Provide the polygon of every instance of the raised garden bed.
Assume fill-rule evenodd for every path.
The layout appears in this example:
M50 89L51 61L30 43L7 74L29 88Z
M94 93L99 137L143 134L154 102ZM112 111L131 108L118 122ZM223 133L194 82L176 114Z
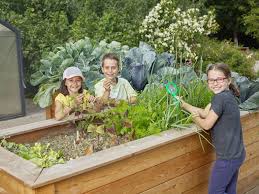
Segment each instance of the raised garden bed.
M40 168L31 162L27 161L0 147L0 185L8 194L68 194L91 193L184 193L200 193L198 194L207 193L208 180L212 163L215 158L213 148L204 140L202 140L205 150L203 153L200 141L196 132L197 128L194 126L184 130L179 131L174 129L140 139L97 152L90 155L71 160L64 164L60 164L47 168ZM241 169L238 184L238 193L244 193L252 189L259 184L259 112L254 113L244 113L241 118L244 132L244 138L247 154L246 160ZM68 126L68 122L64 121L55 121L51 119L35 123L14 128L5 129L0 131L0 137L9 137L9 140L19 143L32 142L47 135L52 135L71 130Z

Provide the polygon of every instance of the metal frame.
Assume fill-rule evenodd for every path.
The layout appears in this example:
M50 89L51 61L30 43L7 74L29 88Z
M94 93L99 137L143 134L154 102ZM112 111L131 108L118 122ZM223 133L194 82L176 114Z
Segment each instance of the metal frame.
M23 71L24 71L23 66L22 47L22 43L21 38L20 31L14 27L8 22L6 21L0 20L0 24L4 25L4 26L13 31L16 35L16 45L18 61L19 77L20 79L19 84L20 91L21 105L21 112L16 114L11 114L4 116L0 116L0 121L3 120L11 119L19 117L25 116L25 105L24 88L24 81L23 83L24 78Z

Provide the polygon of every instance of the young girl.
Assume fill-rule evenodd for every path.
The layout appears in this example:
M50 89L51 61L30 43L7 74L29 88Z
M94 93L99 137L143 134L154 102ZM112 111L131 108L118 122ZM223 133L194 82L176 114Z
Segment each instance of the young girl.
M219 63L219 64L208 65L207 74L207 80L209 89L215 94L211 103L210 109L204 110L193 106L181 100L181 106L192 114L194 122L202 128L206 130L212 129L212 140L216 150L216 160L210 177L209 188L209 194L236 194L236 187L239 169L245 158L245 150L244 148L239 108L234 95L239 95L238 91L231 82L231 74L230 70L226 64Z
M105 78L99 81L95 86L95 95L100 98L104 101L107 101L109 98L119 100L125 100L129 102L130 103L135 103L137 94L126 79L122 78L118 78L119 68L119 60L117 56L112 53L108 53L103 56L102 61L102 71L105 77Z
M81 105L85 102L93 102L95 101L95 97L90 95L87 90L82 89L82 84L84 80L82 73L79 68L75 67L69 67L64 71L63 75L63 79L61 83L60 89L60 93L56 96L55 101L55 116L56 120L60 120L64 118L70 114L71 112L76 110Z

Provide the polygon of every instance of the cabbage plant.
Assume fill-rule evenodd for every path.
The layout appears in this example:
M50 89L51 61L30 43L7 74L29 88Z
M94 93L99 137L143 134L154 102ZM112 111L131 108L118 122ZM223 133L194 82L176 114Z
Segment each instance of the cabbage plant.
M31 84L34 86L40 85L38 92L34 98L34 103L39 105L40 107L44 108L52 104L52 96L54 92L58 89L62 80L62 76L63 72L67 67L74 66L78 67L82 72L86 79L85 83L87 88L91 91L93 91L95 82L99 80L103 77L100 71L100 62L102 55L108 52L112 52L117 54L121 59L129 49L129 46L122 45L118 42L114 41L108 43L104 40L99 42L98 44L94 44L90 39L86 37L85 39L82 39L75 42L71 42L67 43L63 46L55 48L53 52L47 53L49 54L40 60L41 64L39 70L31 75Z

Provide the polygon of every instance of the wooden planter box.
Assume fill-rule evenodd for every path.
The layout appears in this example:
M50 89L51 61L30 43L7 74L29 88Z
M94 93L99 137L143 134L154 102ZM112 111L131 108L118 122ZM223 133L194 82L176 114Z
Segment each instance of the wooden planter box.
M1 192L12 194L56 194L109 193L113 194L130 193L164 193L176 194L180 193L189 194L203 194L207 193L207 188L210 171L215 155L212 147L204 140L202 140L206 152L203 152L198 136L196 132L197 128L194 126L185 130L179 131L173 129L151 136L121 145L70 161L64 164L42 169L31 163L0 147L0 186L6 191ZM241 169L238 184L238 193L241 194L251 190L259 184L259 112L255 113L246 113L241 117L244 133L244 138L247 154L246 160ZM10 136L10 139L16 142L27 142L45 135L47 133L60 133L60 126L66 129L67 122L63 121L59 122L52 119L18 127L0 131L0 137L6 136Z

